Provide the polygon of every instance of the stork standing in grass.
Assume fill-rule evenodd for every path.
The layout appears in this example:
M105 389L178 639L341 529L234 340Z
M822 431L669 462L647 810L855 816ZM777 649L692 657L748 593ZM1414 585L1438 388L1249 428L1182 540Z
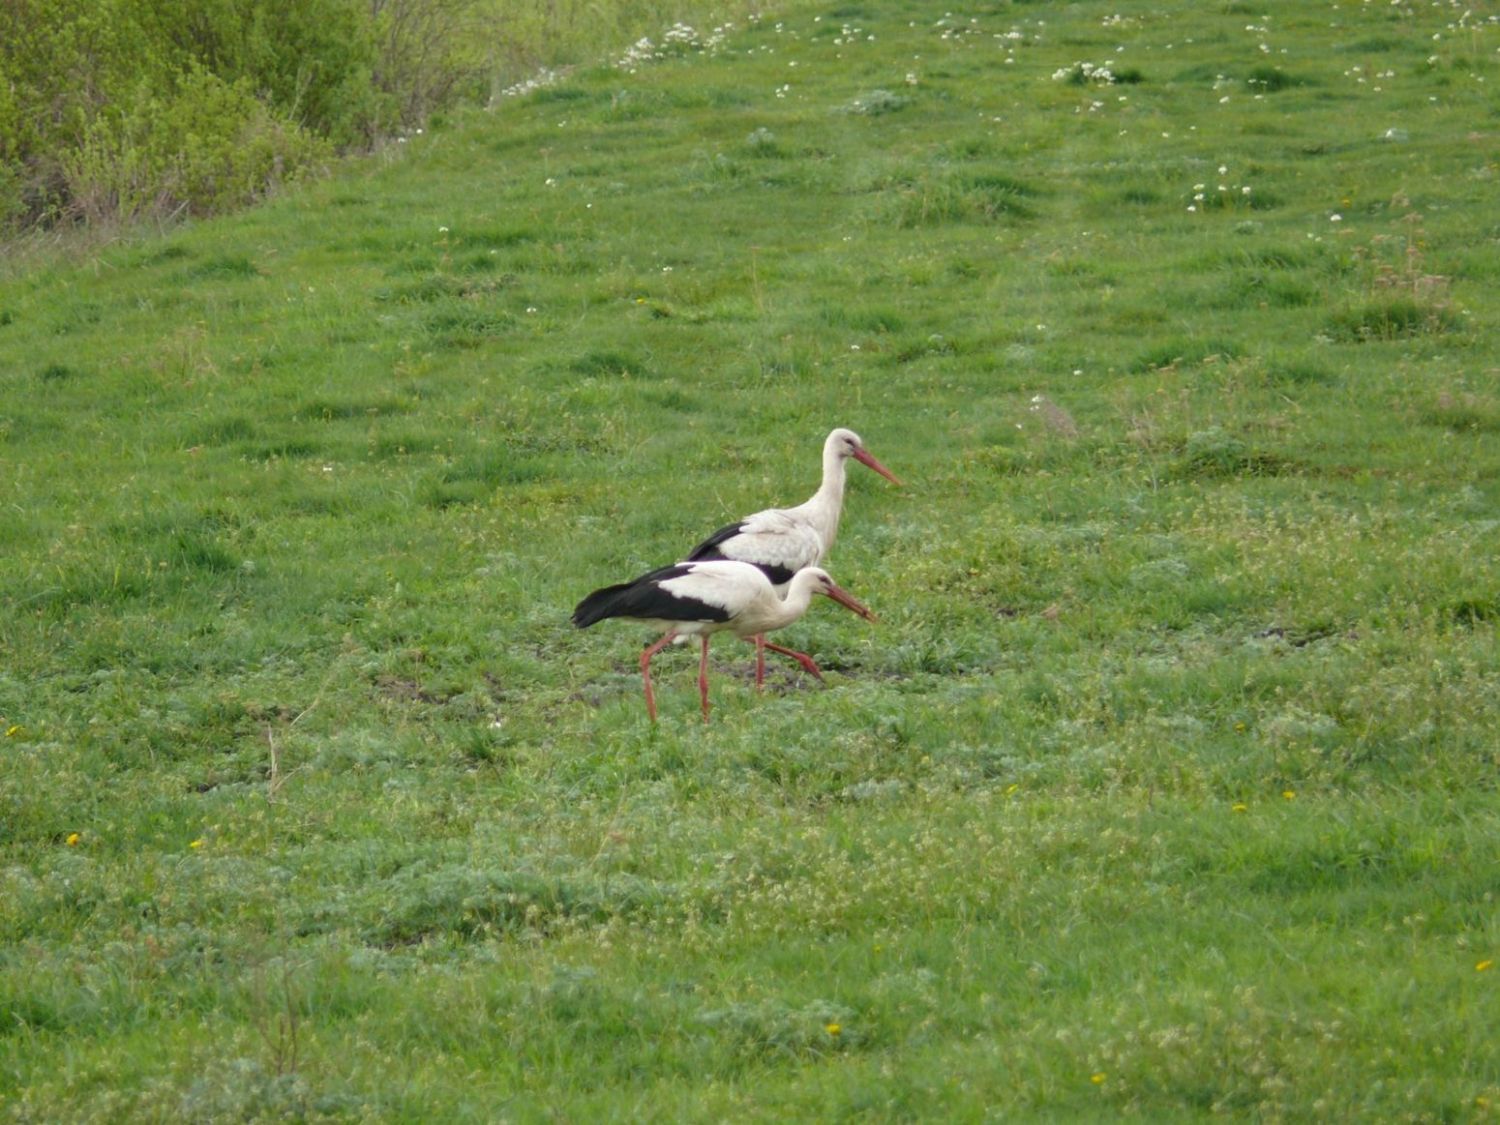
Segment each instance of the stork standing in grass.
M834 583L826 571L810 566L792 575L782 598L761 568L740 561L713 560L680 563L644 574L633 581L599 589L583 599L573 612L572 622L582 629L610 616L638 620L665 630L663 636L643 651L640 662L649 717L656 722L656 709L649 669L651 658L667 644L693 636L701 636L699 686L704 722L709 721L708 660L710 636L725 630L756 643L758 667L763 665L764 634L794 622L805 614L814 595L824 595L873 622L875 614Z
M903 483L867 450L859 436L849 429L837 428L830 432L823 446L821 486L807 502L792 508L763 510L718 530L691 551L687 560L736 560L757 566L778 589L784 588L800 570L821 565L835 541L841 513L846 475L846 461L852 457L899 486ZM757 688L764 683L764 648L795 658L812 676L821 679L821 672L808 654L765 642L763 636L740 633L757 644Z

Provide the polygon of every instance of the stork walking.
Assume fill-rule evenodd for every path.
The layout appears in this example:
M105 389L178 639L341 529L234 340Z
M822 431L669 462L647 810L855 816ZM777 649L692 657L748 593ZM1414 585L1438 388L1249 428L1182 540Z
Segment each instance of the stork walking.
M816 567L803 568L792 575L782 598L762 569L748 563L728 560L682 562L650 572L631 581L598 589L584 598L573 611L572 622L583 629L611 616L637 620L665 630L662 636L643 651L640 662L648 714L656 722L656 709L650 671L650 659L666 645L691 636L701 636L699 686L704 723L709 721L708 657L710 637L724 630L756 643L758 669L763 668L764 635L804 616L814 595L824 595L873 622L876 618L870 610L834 583L826 571Z
M799 571L822 564L836 538L843 503L846 461L852 457L899 486L903 483L873 456L856 433L843 427L830 431L823 446L821 485L809 500L793 508L762 510L715 532L689 552L688 560L731 560L749 563L760 569L774 586L782 590ZM757 644L757 689L764 683L764 648L791 657L818 680L823 676L809 655L765 641L763 636L739 633Z

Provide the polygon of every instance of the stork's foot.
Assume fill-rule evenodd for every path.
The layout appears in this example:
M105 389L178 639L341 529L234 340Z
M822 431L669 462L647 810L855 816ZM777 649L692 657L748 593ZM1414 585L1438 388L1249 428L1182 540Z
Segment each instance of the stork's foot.
M797 661L805 671L821 682L823 681L823 675L818 667L811 657L804 653L765 641L764 648L789 657Z
M824 682L824 678L819 668L809 655L795 652L790 652L786 654L791 656L811 675L820 682Z

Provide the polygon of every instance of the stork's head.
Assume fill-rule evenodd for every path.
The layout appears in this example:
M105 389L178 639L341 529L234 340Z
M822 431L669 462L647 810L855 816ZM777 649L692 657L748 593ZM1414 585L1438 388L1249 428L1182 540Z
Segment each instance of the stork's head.
M872 621L878 620L874 613L834 582L828 572L819 567L811 567L799 572L797 579L809 584L812 593L824 595L854 612Z
M875 471L899 487L902 483L897 477L880 463L865 447L860 437L850 429L838 428L831 431L825 443L825 453L830 452L842 459L853 458Z

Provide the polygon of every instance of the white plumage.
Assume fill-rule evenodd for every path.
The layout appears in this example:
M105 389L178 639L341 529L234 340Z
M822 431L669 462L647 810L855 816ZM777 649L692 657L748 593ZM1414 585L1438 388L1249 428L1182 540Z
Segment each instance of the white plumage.
M831 431L824 442L822 458L822 480L817 491L805 503L791 508L762 510L719 530L696 546L687 556L689 560L723 558L751 563L765 570L775 585L784 585L799 569L822 564L835 540L840 519L846 480L846 462L851 456L899 486L901 481L868 452L859 436L850 430L841 428Z
M822 480L819 488L805 503L791 508L762 510L719 530L696 546L687 556L689 560L725 559L749 563L761 569L775 586L782 589L797 571L822 564L836 538L843 502L847 459L854 458L899 486L901 481L868 452L859 436L851 430L837 427L825 439L822 456ZM796 659L810 674L822 678L817 666L806 654L768 643L764 647ZM763 664L757 661L757 686L763 681Z
M789 624L805 614L814 595L821 594L874 621L872 612L835 584L827 572L813 566L796 572L782 597L762 570L748 563L729 560L683 562L650 572L632 581L603 588L585 597L575 609L572 621L582 629L609 617L629 618L666 630L661 638L644 650L640 662L649 717L655 722L656 709L648 665L657 651L676 640L693 635L703 638L698 680L705 723L709 716L707 672L709 640L714 633L725 630L756 641L758 674L763 671L764 634Z

